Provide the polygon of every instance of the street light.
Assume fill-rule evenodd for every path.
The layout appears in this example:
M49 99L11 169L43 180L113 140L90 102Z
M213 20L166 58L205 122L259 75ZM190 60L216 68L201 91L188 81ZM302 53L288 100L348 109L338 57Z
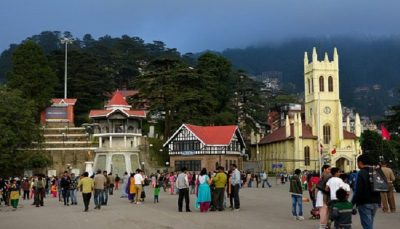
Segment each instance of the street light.
M143 171L145 170L145 162L143 161L141 162Z
M74 39L65 37L60 40L61 42L61 44L65 44L65 60L64 83L64 99L68 98L67 97L67 48L68 44L72 44L73 40Z

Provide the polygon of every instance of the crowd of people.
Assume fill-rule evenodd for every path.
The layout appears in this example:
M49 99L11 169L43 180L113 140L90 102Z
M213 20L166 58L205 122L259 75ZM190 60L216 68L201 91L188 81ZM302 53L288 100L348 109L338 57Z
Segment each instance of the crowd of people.
M289 190L291 194L292 204L292 214L295 220L304 220L302 203L309 198L303 196L303 190L308 190L309 196L313 207L311 214L311 219L319 219L319 228L324 229L333 227L339 229L345 229L352 228L352 215L359 214L361 224L364 229L372 229L375 215L380 206L385 213L392 213L396 212L393 183L395 179L393 171L389 168L385 162L381 162L379 166L373 166L368 155L365 154L358 156L357 163L360 170L345 174L338 168L328 165L324 165L321 170L322 172L321 176L316 172L311 172L305 171L301 173L300 169L296 169L293 175L289 177L290 186ZM381 169L383 178L378 178L387 182L387 189L380 191L374 189L374 174L376 169ZM349 202L351 190L353 194Z
M198 173L188 171L183 167L180 172L157 172L146 176L143 170L138 169L132 174L125 173L122 177L99 170L92 177L86 172L79 176L65 171L61 177L49 177L42 175L37 175L32 177L0 179L0 202L10 206L15 210L19 207L19 199L32 200L32 205L39 207L44 206L44 198L58 198L59 202L65 206L77 205L77 191L81 192L85 212L89 211L89 205L93 194L95 209L99 209L103 206L108 204L109 195L113 195L114 190L119 190L121 185L121 198L127 198L130 203L142 205L146 197L146 186L151 186L153 191L153 203L160 203L160 189L171 195L178 195L178 211L182 212L185 203L185 212L191 212L191 207L189 195L195 195L195 203L191 203L202 212L223 211L228 208L239 212L240 206L239 189L246 187L263 188L272 186L268 179L268 174L263 171L259 173L240 172L235 164L231 164L229 171L220 165L215 171L208 171L204 168ZM359 214L363 228L373 228L374 218L378 208L382 207L384 213L396 212L393 183L395 179L393 171L383 162L379 166L388 185L388 191L375 191L372 187L371 162L367 155L360 155L357 160L359 171L354 171L349 174L345 174L337 168L326 165L321 168L322 174L314 171L302 171L296 169L292 175L285 173L278 174L276 178L284 185L288 181L292 204L292 214L295 220L304 220L303 202L310 200L312 206L311 219L319 219L319 229L331 228L333 222L334 228L351 228L352 222L352 215ZM309 199L302 193L307 190ZM352 200L348 200L353 192Z

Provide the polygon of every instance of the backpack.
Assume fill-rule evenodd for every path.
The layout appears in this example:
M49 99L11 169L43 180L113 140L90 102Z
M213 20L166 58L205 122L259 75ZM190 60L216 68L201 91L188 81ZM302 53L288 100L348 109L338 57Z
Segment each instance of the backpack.
M372 167L369 167L369 177L371 184L371 191L376 192L387 192L389 187L388 188L388 183L386 177L383 172L381 168L378 168L374 166L370 166Z
M328 195L331 193L328 191L326 191L326 185L328 181L330 178L330 177L327 179L322 179L322 177L318 183L317 185L316 183L316 188L324 194Z

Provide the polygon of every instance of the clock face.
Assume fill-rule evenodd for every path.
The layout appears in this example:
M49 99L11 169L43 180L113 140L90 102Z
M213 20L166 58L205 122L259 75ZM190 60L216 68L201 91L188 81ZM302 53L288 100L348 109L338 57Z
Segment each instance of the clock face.
M324 108L324 113L326 114L330 114L331 112L331 108L327 106Z

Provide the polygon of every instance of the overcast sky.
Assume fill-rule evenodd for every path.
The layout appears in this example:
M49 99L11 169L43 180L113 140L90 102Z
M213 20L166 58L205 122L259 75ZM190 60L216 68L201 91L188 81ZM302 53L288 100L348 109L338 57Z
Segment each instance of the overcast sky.
M47 30L70 31L74 36L81 37L88 32L96 38L103 35L120 36L124 34L141 37L147 42L158 40L164 41L168 47L175 48L182 52L195 52L207 49L218 50L255 45L271 41L278 41L293 37L343 35L362 35L383 36L400 34L400 1L395 0L279 0L127 0L0 0L0 52L13 43L18 43L27 37Z

